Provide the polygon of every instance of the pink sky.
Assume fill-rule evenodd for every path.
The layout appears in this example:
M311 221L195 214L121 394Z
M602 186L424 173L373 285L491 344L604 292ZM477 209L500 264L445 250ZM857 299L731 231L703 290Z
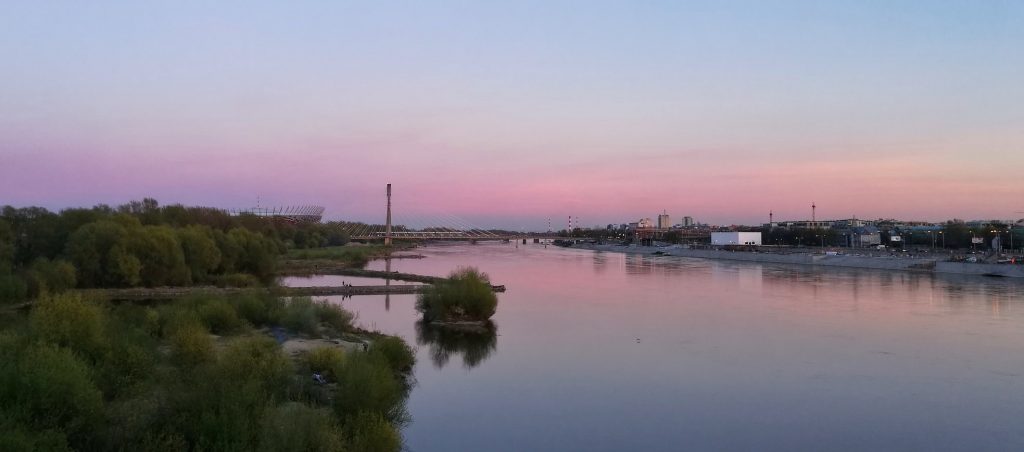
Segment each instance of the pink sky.
M1024 7L1011 3L981 7L971 1L929 6L740 2L724 5L597 3L581 8L570 5L419 4L397 9L386 5L312 1L300 8L277 4L128 6L100 1L58 8L30 2L13 6L0 25L0 204L39 205L55 209L153 197L162 202L233 208L263 205L320 204L332 219L382 221L384 184L394 183L397 218L455 215L482 227L543 229L549 217L560 228L571 214L587 225L629 222L667 210L677 222L683 214L711 224L762 224L772 209L778 219L805 219L814 201L822 218L983 219L1024 217L1024 54Z

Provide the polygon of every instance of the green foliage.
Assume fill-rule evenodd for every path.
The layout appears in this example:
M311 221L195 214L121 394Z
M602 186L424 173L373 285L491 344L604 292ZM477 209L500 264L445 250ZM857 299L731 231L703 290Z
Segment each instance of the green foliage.
M71 235L66 246L66 254L71 260L78 272L79 281L84 287L118 286L122 284L125 277L118 266L124 252L123 248L115 253L110 250L127 239L127 232L125 227L113 221L105 220L84 225Z
M101 359L108 350L109 344L105 331L107 319L104 308L95 302L86 300L78 293L66 293L41 298L29 317L32 335L43 342L67 348L95 361Z
M251 215L232 216L221 210L177 205L162 206L154 199L147 198L114 208L102 204L89 209L68 209L56 214L39 207L15 208L6 205L0 211L0 299L8 301L34 297L46 291L59 292L71 281L81 287L123 287L180 285L213 283L220 286L249 287L272 283L279 257L287 249L285 244L304 249L344 245L349 240L342 224L293 224ZM51 269L34 263L38 258L54 262L66 259L73 267L57 264ZM368 251L356 251L346 257L365 263ZM60 275L72 267L77 275L73 280ZM54 270L58 272L41 275L39 270ZM7 275L19 276L23 281L17 282ZM27 294L22 294L22 284L28 285Z
M365 452L396 452L401 450L402 443L401 437L393 424L380 414L371 412L362 412L357 415L346 424L346 431L350 437L349 444L350 449Z
M342 349L335 347L322 346L313 349L305 354L304 359L310 371L327 374L328 378L332 380L336 378L335 371L340 368L344 364L345 354Z
M176 428L183 432L186 439L197 449L227 451L249 451L257 448L261 434L260 425L266 409L283 401L287 389L294 375L291 363L272 339L261 337L249 337L235 340L220 355L217 361L186 376L197 387L184 391L175 403L178 414L174 421Z
M6 274L0 273L0 304L5 303L10 303L25 300L28 296L28 286L21 278L12 274Z
M127 249L141 262L140 276L143 284L150 287L157 286L172 286L189 285L191 281L190 273L185 261L184 253L172 228L165 226L146 226L130 230Z
M321 324L331 329L336 334L351 331L353 315L339 306L325 300L315 301L308 297L292 297L285 306L281 321L282 325L292 331L315 337L320 336Z
M235 331L242 327L242 322L237 313L234 307L225 300L212 299L207 301L198 307L198 314L201 320L212 333L219 335Z
M285 311L285 302L280 298L272 295L260 293L247 293L231 298L231 302L239 316L254 326L263 326L280 323Z
M345 422L364 412L380 413L390 423L401 424L407 420L404 402L406 388L403 381L393 371L386 357L379 353L356 353L348 356L344 364L336 372L337 384L333 405L335 413Z
M225 287L248 288L257 287L261 285L261 281L252 275L244 273L231 273L224 275L219 275L209 278L210 282L219 287Z
M221 262L221 252L218 248L211 228L205 226L193 225L175 230L184 255L185 261L190 271L191 280L195 282L207 281L209 274L216 270Z
M198 324L187 324L176 328L169 338L171 357L172 361L183 368L194 368L200 365L211 362L215 359L215 351L213 339L205 328Z
M318 320L323 324L332 329L335 334L339 334L352 331L353 330L352 321L355 319L352 313L342 308L340 305L332 303L326 300L322 300L313 303L314 312Z
M241 228L235 228L228 232L228 238L236 244L240 252L237 256L234 265L240 270L253 275L262 281L267 282L272 280L276 270L278 247L272 240L263 235Z
M28 321L0 322L0 442L0 450L136 450L159 451L198 450L239 451L266 450L396 450L402 442L396 427L408 420L404 405L408 388L403 376L394 370L411 360L410 351L400 340L378 339L370 351L346 355L338 348L314 349L302 359L301 374L273 339L243 327L245 321L271 327L278 326L290 308L301 317L311 316L320 329L346 327L352 316L335 305L300 298L287 303L269 295L253 293L230 299L219 297L195 297L151 307L124 304L114 307L84 299L77 292L43 296L27 315ZM309 369L325 373L339 384L319 387L326 396L336 386L339 397L309 397ZM215 339L205 325L217 327L225 334L247 332L246 336Z
M0 219L0 274L7 273L13 269L15 253L15 239L14 230L7 221Z
M393 371L397 373L405 373L410 371L415 363L415 355L412 349L400 338L392 336L386 336L375 339L369 349L369 353L378 353L384 356Z
M22 352L13 369L7 363L7 371L0 376L4 383L0 389L0 403L3 407L3 412L16 417L23 424L37 430L61 430L73 439L83 437L98 425L103 405L101 393L93 382L89 365L69 350L48 344L30 345ZM13 376L9 370L14 370Z
M73 265L63 260L52 261L44 257L36 259L25 273L25 279L28 285L28 293L30 298L35 298L47 293L61 293L76 286L76 271Z
M71 450L67 444L67 439L63 432L55 429L33 430L13 420L0 415L0 450L11 452L62 452Z
M282 353L277 343L271 338L260 336L243 338L233 342L227 349L221 359L217 371L218 375L226 381L241 381L247 379L259 381L259 387L269 396L282 396L294 372L291 361Z
M381 246L332 246L332 247L312 249L294 249L289 251L285 257L292 260L329 260L342 262L354 267L363 267L371 258L384 252L385 247Z
M310 336L319 336L319 325L316 306L310 297L294 297L287 302L282 320L282 325L292 331L304 334Z
M111 248L107 254L106 262L108 277L107 282L112 285L116 286L120 285L132 287L140 285L142 282L141 269L142 271L142 261L134 255L129 253L122 245L116 245Z
M260 423L260 442L259 451L272 452L331 452L344 450L344 442L339 428L329 412L322 409L317 409L298 403L287 403L280 406L267 409Z
M426 321L485 321L495 314L497 306L497 298L494 293L488 276L474 268L464 267L456 270L449 275L448 279L434 284L418 297L416 307Z

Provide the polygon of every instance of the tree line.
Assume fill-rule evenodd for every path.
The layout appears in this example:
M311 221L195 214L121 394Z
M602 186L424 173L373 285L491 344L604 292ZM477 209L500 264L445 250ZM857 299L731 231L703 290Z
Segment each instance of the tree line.
M160 206L156 200L148 198L115 207L100 205L89 208L76 208L53 212L40 207L19 208L4 206L0 211L0 303L34 298L46 293L59 293L68 289L98 287L176 286L198 284L249 286L268 283L274 278L278 256L290 249L302 249L342 245L348 241L348 235L340 223L315 224L305 223L293 224L283 220L252 215L231 215L223 210L179 205Z

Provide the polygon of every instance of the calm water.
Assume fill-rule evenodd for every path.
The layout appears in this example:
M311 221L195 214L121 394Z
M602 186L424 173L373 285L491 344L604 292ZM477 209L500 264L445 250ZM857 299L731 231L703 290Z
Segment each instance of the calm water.
M459 265L476 265L509 290L500 296L495 332L457 336L417 326L413 296L357 297L343 300L363 326L402 336L417 347L416 384L408 403L414 422L403 431L410 451L725 450L1024 450L1024 283L982 278L960 279L875 271L829 270L566 250L553 247L493 244L425 247L416 251L428 258L392 261L392 270L443 276ZM384 262L372 262L369 268L384 269Z

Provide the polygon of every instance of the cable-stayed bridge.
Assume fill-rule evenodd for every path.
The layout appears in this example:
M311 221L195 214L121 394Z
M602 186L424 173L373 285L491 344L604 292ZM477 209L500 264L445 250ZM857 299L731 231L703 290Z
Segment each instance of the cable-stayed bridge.
M345 229L351 240L362 241L384 240L386 244L395 239L420 240L453 240L486 241L495 240L504 241L532 239L536 241L558 239L555 233L519 233L503 230L480 228L455 215L434 212L414 214L399 211L399 215L392 216L391 184L387 184L387 201L384 224L347 223Z

